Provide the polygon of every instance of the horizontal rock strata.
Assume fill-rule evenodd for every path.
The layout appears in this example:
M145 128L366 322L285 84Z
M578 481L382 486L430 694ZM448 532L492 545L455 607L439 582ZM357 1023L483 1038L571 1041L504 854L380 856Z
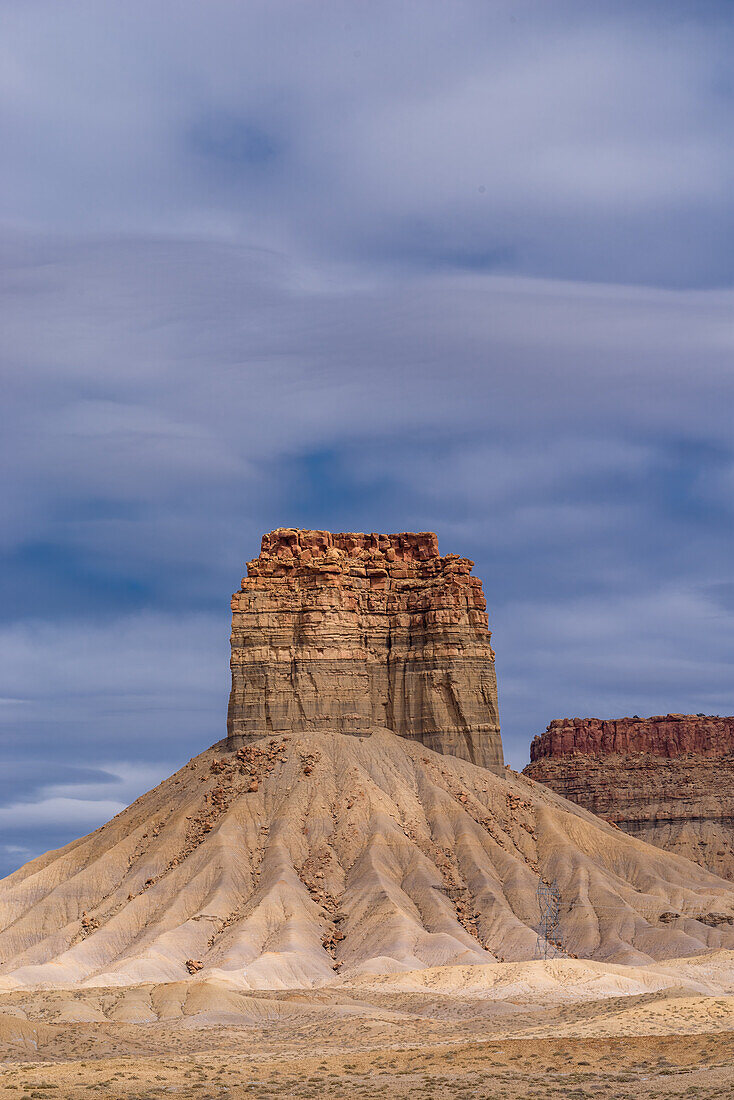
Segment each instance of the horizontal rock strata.
M559 719L552 721L545 732L532 740L530 752L531 762L544 758L579 754L589 756L604 756L614 753L618 754L643 753L672 758L687 754L693 754L708 757L722 757L734 754L734 717L674 714L642 719L638 717L604 720L592 718Z
M247 574L232 601L232 686L228 716L228 737L233 748L265 734L326 729L365 735L375 725L486 767L502 767L494 659L481 581L472 575L473 562L453 554L440 556L435 533L370 534L280 529L264 536L259 557L248 563Z
M691 859L719 875L734 880L734 717L671 714L647 719L632 718L604 721L597 719L556 720L531 744L531 762L524 773L638 838Z

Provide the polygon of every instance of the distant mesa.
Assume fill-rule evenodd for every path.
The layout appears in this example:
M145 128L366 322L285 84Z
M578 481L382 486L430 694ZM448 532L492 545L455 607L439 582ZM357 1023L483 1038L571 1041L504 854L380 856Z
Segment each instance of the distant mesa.
M627 833L692 860L720 876L734 880L734 717L669 714L643 719L637 717L609 720L576 718L555 720L531 743L531 762L524 773L588 810L612 822Z
M378 726L488 768L503 767L494 659L481 580L472 575L473 562L455 554L440 556L435 532L389 534L341 533L281 528L263 536L260 556L247 564L247 575L232 600L232 685L228 716L228 738L232 749L271 733L325 730L359 734Z
M570 755L600 756L641 753L672 758L690 754L714 758L734 755L734 717L675 714L668 714L642 719L638 717L606 720L592 718L556 719L551 722L544 733L533 739L530 751L531 761Z

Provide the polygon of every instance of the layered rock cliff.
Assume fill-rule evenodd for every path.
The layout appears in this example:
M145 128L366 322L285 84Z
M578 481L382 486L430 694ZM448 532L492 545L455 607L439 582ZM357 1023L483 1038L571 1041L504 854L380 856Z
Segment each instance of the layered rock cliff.
M473 563L454 554L440 556L435 533L371 534L279 529L263 536L260 556L247 564L247 575L232 600L232 685L228 716L228 739L232 748L269 733L322 730L365 733L375 725L491 769L503 766L494 660L481 581L471 574Z
M524 773L638 838L691 859L719 875L734 880L734 717L671 714L647 719L625 718L616 720L582 719L555 720L531 744L531 762Z
M647 754L671 758L687 755L721 758L734 754L734 717L674 714L642 719L638 717L609 720L575 718L552 721L545 732L532 740L530 752L531 762L546 758L579 754L585 756L607 756L611 754Z

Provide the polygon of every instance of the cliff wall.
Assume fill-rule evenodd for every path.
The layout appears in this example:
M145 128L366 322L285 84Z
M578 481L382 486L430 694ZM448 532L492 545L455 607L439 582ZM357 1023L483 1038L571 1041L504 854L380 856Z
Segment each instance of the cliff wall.
M606 720L592 718L559 719L552 721L545 732L532 740L530 752L531 762L544 758L579 754L587 756L606 756L610 754L629 754L642 753L672 758L688 754L709 757L722 757L734 754L734 717L674 714L642 719L637 717Z
M263 536L260 556L247 564L247 575L232 600L232 685L228 716L228 736L232 746L269 733L326 729L363 734L376 725L487 767L501 768L503 759L499 727L494 659L481 581L471 574L473 563L454 554L440 556L436 534L429 532L390 535L279 529Z
M555 720L531 745L531 762L524 773L638 838L693 860L716 874L734 881L734 717L671 714L647 719L627 718L614 720L584 719Z

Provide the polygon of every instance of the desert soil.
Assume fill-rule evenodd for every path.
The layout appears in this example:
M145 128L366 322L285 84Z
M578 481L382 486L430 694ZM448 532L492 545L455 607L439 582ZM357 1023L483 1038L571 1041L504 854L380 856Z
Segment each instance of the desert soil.
M183 1098L354 1097L540 1098L545 1097L731 1097L734 1074L734 955L719 951L704 959L682 960L659 969L669 984L650 993L643 990L657 983L650 970L628 969L641 992L617 995L619 967L597 967L591 976L572 969L569 961L525 963L525 970L505 966L504 980L487 982L486 967L442 969L384 976L321 990L243 991L221 982L191 980L162 986L12 992L0 998L0 1097L77 1098L95 1096L133 1100L171 1096Z

